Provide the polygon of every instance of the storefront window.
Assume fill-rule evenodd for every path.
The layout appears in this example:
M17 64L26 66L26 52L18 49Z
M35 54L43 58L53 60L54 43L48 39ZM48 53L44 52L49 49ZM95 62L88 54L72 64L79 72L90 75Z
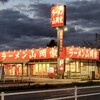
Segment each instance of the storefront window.
M18 70L19 71L18 75L22 75L22 64L17 64Z
M28 65L28 71L29 75L33 75L34 73L34 66L35 65L32 64Z
M40 64L36 63L38 64L32 64L28 65L28 73L31 73L27 75L36 75L34 76L41 75L48 75L48 70L50 66L50 64L46 63L47 64L43 63L38 63ZM54 68L56 65L57 64L54 64ZM26 66L26 68L27 68L27 67ZM25 71L25 68L24 69Z
M65 67L65 72L70 71L70 67L68 63Z
M34 71L36 75L38 72L38 64L35 64L34 68L35 66Z
M75 62L70 62L70 66L71 72L75 72Z
M46 64L46 71L47 73L50 65L50 64Z
M12 74L14 77L15 73L15 66L12 66L11 72L11 76Z
M23 66L23 75L25 75L26 77L27 73L27 66Z
M13 75L13 76L17 75L19 75L17 76L22 75L22 64L5 64L4 66L5 74L6 76Z
M81 61L81 75L88 75L88 69L89 71L88 65L88 61Z
M43 64L43 74L46 74L47 72L47 64Z
M39 66L39 74L43 75L41 74L43 74L43 69L42 71L43 67L42 64L37 65Z

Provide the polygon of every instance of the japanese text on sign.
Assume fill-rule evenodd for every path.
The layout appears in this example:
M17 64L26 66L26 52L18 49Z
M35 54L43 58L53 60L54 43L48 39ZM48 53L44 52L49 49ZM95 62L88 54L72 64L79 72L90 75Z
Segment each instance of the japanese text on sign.
M67 57L73 58L77 58L88 59L95 59L93 60L98 59L99 59L99 51L94 49L80 48L71 47L67 47Z
M53 58L57 58L57 48L41 48L43 49L38 49L24 50L15 51L11 51L5 52L7 51L1 52L0 53L0 60L5 60L3 61L8 60L23 60L36 59L44 59Z
M60 32L59 36L60 34L59 38L60 37L59 41L60 39L59 43L60 41L60 51L64 50L63 49L63 29L61 29Z
M62 6L53 6L51 9L51 26L53 27L64 26L66 22L66 16L64 15L66 15L65 11L66 11L65 5L60 5Z

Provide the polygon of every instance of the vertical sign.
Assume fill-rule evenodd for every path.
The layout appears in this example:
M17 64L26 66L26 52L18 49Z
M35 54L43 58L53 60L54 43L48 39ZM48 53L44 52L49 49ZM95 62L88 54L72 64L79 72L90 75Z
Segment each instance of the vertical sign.
M60 59L60 72L62 72L63 74L64 70L64 59Z
M66 6L64 5L59 5L61 6L55 5L57 6L52 6L51 11L51 26L54 27L64 26L66 23Z
M60 29L59 36L60 34L59 38L60 46L59 50L62 51L63 51L63 29Z

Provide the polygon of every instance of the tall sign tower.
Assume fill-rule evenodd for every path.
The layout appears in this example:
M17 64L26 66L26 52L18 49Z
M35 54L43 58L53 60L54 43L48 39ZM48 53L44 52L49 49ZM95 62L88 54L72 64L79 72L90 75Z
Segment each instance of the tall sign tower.
M63 32L64 34L63 28L66 24L66 6L64 5L55 5L51 7L51 26L52 28L56 28L57 30L57 42L58 52L57 65L57 78L60 78L61 73L60 72L60 53L63 49Z

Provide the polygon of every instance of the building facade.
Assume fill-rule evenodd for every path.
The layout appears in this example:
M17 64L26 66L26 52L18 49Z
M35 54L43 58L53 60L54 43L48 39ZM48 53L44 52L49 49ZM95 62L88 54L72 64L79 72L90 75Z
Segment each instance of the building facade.
M57 47L53 47L55 48L49 48L31 49L22 50L6 51L0 52L0 57L1 65L0 70L4 70L4 74L5 78L8 77L33 77L50 78L56 78L57 72L57 53L58 55L57 51ZM63 78L70 79L78 78L83 79L99 79L100 74L99 61L99 50L88 48L84 48L76 47L70 46L72 47L63 47L63 51L61 52L60 53L60 68L59 66L60 71L63 75L62 79ZM0 74L2 74L1 72Z

